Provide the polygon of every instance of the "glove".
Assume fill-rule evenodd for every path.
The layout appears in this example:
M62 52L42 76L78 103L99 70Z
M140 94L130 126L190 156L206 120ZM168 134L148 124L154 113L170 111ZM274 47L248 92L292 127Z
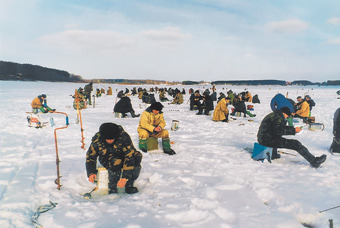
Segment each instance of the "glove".
M90 182L94 183L97 178L97 175L95 174L91 174L88 179Z
M126 178L122 178L118 181L117 186L120 188L124 188L126 184L127 180Z

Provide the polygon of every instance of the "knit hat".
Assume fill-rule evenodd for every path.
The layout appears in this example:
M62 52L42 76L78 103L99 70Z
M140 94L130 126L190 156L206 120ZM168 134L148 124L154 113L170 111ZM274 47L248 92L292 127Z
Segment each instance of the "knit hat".
M161 111L164 106L159 102L154 102L156 103L152 103L150 107L151 110Z
M288 107L284 106L285 107L280 108L281 112L282 112L288 115L289 116L291 116L291 111Z
M297 100L302 99L302 98L303 97L299 96L298 95Z
M46 98L46 94L42 94L41 97Z
M118 138L121 132L119 126L113 123L104 123L100 126L99 130L100 134L103 139L114 139Z

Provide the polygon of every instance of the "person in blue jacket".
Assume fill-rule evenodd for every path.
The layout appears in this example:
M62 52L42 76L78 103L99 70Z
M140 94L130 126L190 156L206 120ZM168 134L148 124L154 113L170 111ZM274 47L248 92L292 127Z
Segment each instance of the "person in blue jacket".
M272 111L274 111L283 107L288 107L293 114L294 112L293 104L283 95L279 93L273 97L270 104Z

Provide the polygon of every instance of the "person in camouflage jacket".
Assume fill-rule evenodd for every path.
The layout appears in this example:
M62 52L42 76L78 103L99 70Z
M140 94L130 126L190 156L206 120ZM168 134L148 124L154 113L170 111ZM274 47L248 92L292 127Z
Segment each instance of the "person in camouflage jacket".
M86 159L86 165L87 175L91 183L97 178L97 171L96 167L98 158L101 165L107 169L109 174L109 194L113 193L117 193L117 186L122 188L125 187L125 192L130 194L138 192L137 188L133 186L134 182L139 176L139 174L141 169L142 153L136 150L127 132L125 132L122 126L111 123L103 123L100 127L99 132L94 135L92 142L87 152Z
M281 157L277 153L277 148L284 148L291 149L296 151L309 162L312 166L316 168L320 166L326 159L326 154L319 157L316 157L310 153L306 147L301 144L298 140L291 139L287 139L282 137L284 135L294 135L302 130L300 127L287 126L287 119L292 113L288 107L283 107L269 114L262 120L257 136L259 144L268 147L274 148L272 156L272 159L279 158Z

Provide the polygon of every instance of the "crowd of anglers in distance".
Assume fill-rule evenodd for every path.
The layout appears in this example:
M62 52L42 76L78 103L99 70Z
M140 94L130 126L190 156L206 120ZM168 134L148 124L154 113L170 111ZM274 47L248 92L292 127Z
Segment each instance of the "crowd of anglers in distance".
M253 95L247 90L237 93L231 90L217 94L214 84L211 88L202 91L191 88L188 91L164 87L165 88L153 87L147 89L140 87L118 91L113 111L116 117L123 118L141 118L137 127L139 138L138 151L134 146L129 135L122 126L110 122L101 124L98 132L93 136L91 144L88 149L86 157L86 170L89 181L94 183L97 178L97 161L108 170L109 177L108 181L109 194L118 193L117 187L124 188L126 193L131 194L139 191L133 184L141 172L142 152L147 153L154 139L161 138L163 153L170 155L177 154L171 147L170 135L165 123L162 103L181 105L187 105L190 110L196 112L196 115L203 115L212 116L212 121L228 124L230 118L241 117L255 117L253 103L260 103L259 95ZM294 127L293 119L298 118L307 124L315 122L315 118L311 115L311 111L316 104L310 95L298 96L295 101L279 93L272 98L270 105L272 112L265 116L259 127L257 138L259 144L272 149L271 159L279 159L278 148L284 148L294 150L310 163L312 167L318 168L328 157L324 154L318 157L314 156L302 143L295 139L286 139L283 135L295 135L301 131L302 127ZM110 85L107 90L103 89L97 89L92 96L93 83L89 83L83 88L76 89L72 97L74 98L73 109L81 110L92 104L95 98L99 98L104 94L109 96L114 94ZM331 153L340 153L340 107L334 112L333 142L329 149ZM34 113L56 112L51 108L47 104L46 95L42 94L35 98L31 105ZM144 103L150 105L140 114L136 114L131 103L130 96L137 96ZM185 104L183 98L186 93L190 94L190 98ZM158 102L154 94L158 94ZM216 107L213 106L216 101Z

